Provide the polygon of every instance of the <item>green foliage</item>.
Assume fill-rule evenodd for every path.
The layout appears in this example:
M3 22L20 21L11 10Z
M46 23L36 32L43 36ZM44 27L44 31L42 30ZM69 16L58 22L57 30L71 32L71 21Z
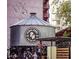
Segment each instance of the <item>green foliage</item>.
M67 35L69 34L65 31L63 35L65 37L69 36Z
M70 36L71 34L71 30L70 32L71 28L72 27L68 27L66 31L64 31L63 36L66 37Z
M66 1L64 2L58 7L56 16L60 19L66 20L65 21L66 26L67 24L71 24L71 5L70 1Z

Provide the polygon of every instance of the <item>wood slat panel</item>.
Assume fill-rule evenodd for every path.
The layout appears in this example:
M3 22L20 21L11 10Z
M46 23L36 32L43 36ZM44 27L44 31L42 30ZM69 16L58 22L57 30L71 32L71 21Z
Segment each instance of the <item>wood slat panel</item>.
M69 59L69 48L57 48L56 52L57 50L57 59Z

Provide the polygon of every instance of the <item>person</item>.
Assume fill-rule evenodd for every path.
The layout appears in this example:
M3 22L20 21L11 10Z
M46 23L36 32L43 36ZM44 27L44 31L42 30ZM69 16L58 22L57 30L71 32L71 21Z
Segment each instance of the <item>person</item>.
M41 48L37 47L36 51L37 55L37 59L41 59Z
M24 59L28 59L27 54L27 52L25 50L23 54Z
M27 55L28 59L32 59L32 53L29 51L27 51Z
M8 49L7 52L7 59L10 59L10 49Z
M15 57L14 58L14 54L13 52L10 56L10 59L14 59Z
M32 53L30 52L30 48L27 48L27 52L26 57L27 55L28 59L32 59Z
M34 52L33 57L35 59L37 59L37 54L38 53Z
M42 49L42 59L46 59L47 57L46 56L46 51L47 53L46 48L46 46L43 46Z
M13 59L17 59L17 57L18 57L16 53L13 55Z

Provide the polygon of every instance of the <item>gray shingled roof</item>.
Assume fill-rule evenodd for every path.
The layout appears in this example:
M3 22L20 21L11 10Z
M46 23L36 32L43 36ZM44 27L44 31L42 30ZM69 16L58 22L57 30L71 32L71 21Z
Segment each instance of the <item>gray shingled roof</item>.
M26 19L26 18L12 25L12 26L17 25L40 25L51 26L47 21L42 20L37 17L35 16L37 15L31 15L30 17Z

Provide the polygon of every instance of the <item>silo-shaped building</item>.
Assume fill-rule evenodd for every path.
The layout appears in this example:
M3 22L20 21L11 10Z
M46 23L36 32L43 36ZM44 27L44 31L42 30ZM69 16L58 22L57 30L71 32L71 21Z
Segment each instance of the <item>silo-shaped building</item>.
M10 27L11 29L11 36L10 45L13 46L36 46L38 42L35 40L39 38L39 39L42 38L55 37L55 28L52 26L47 22L43 20L38 18L36 15L36 13L30 13L30 18L29 16L26 20L26 18L20 21L15 24L14 24ZM49 45L49 43L45 42L44 43L45 45Z

